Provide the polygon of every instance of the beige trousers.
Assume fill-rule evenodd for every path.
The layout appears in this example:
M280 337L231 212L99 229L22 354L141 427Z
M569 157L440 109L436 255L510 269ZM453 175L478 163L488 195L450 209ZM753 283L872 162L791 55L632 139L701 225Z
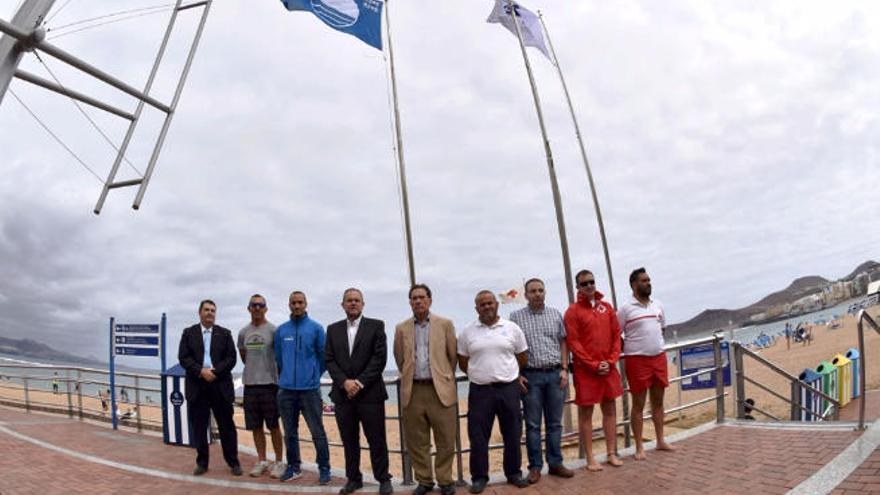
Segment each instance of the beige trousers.
M455 405L447 407L442 404L433 385L429 383L413 383L412 394L409 404L403 411L404 430L406 437L406 447L412 461L416 481L420 484L432 485L435 473L438 486L453 484L452 468L455 447L456 417ZM431 432L433 432L436 453L432 471L431 458Z

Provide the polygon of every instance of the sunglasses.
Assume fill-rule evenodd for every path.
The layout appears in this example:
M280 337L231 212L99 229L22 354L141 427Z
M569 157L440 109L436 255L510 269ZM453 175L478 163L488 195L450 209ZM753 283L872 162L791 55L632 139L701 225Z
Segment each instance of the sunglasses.
M586 288L587 287L592 285L594 286L596 282L594 281L596 280L584 280L586 281L579 282L577 285L580 287Z
M249 306L251 308L257 309L266 307L266 303L250 303Z

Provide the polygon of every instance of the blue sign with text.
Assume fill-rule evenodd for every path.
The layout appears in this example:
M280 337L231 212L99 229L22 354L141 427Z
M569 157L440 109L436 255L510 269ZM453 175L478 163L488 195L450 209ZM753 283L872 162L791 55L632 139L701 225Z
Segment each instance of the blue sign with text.
M119 346L115 346L115 354L125 356L138 356L159 357L159 351L158 347L137 347Z
M127 335L117 335L115 338L115 343L117 344L157 346L159 345L159 336Z
M704 370L706 372L681 381L681 386L683 390L712 388L716 387L716 375L713 344L705 344L681 349L680 354L679 377ZM729 347L727 342L721 342L721 349L723 380L725 386L731 386L731 372L729 356Z
M127 333L150 334L159 334L160 325L156 324L116 324L114 328L115 333Z

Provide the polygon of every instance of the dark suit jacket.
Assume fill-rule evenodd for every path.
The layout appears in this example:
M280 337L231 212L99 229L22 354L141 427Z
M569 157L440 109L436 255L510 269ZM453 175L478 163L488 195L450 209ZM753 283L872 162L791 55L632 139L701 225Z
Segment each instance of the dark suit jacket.
M184 330L180 341L178 357L180 364L186 371L186 400L195 401L204 389L210 386L219 387L223 397L231 403L234 399L234 386L231 372L237 361L235 344L230 331L222 327L215 325L212 330L210 357L217 379L210 384L200 377L204 356L204 342L201 331L201 324L196 324Z
M354 343L353 351L350 356L346 320L336 322L328 326L325 349L326 367L333 381L330 397L335 402L349 402L343 384L346 379L355 379L360 381L364 387L351 402L383 402L388 398L383 375L387 360L386 336L383 321L362 317Z

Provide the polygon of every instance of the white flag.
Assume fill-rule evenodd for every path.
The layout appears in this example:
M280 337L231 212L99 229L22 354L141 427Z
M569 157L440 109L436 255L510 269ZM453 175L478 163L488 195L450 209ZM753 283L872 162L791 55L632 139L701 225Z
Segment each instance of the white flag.
M524 292L521 287L517 286L510 289L504 292L497 293L501 303L502 304L526 304L527 302L525 297Z
M540 20L537 15L516 2L509 2L506 0L496 0L494 8L487 20L490 23L500 23L516 36L517 34L513 13L518 17L523 40L525 45L538 48L548 59L552 61L545 43Z

